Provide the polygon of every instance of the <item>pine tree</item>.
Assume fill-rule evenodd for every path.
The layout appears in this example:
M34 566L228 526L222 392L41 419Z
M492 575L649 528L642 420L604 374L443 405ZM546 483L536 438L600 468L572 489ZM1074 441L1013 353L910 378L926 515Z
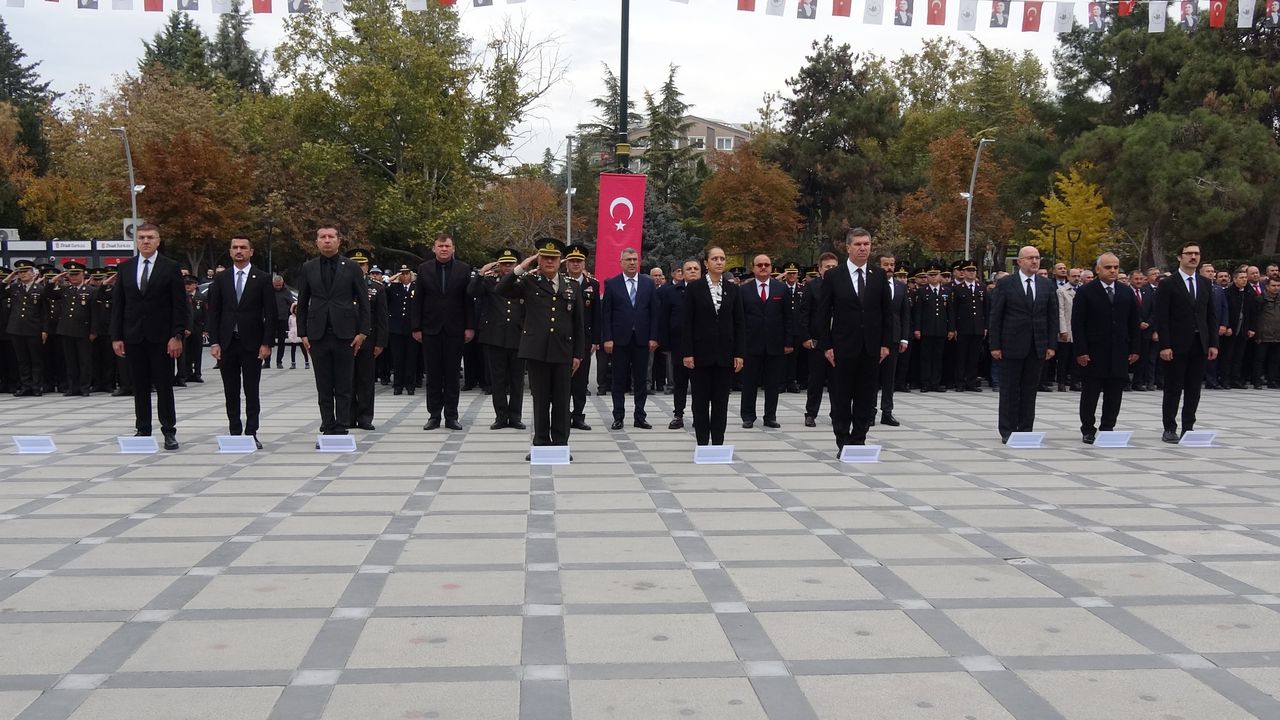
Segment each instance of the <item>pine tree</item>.
M252 23L251 15L242 8L241 0L233 0L232 12L221 16L216 34L209 46L209 65L214 72L224 77L244 92L265 94L271 89L265 78L263 70L265 51L256 51L249 45L246 35Z
M151 42L143 41L144 55L138 66L143 72L156 67L164 68L179 77L199 85L206 85L212 77L209 61L209 42L198 25L185 14L174 10L170 15L164 28L155 34Z
M49 82L41 82L37 69L39 63L27 63L24 51L14 43L2 18L0 18L0 103L12 105L17 123L17 131L14 136L17 146L24 149L37 173L44 172L48 163L48 150L43 131L42 117L56 96L49 89ZM25 236L31 231L17 202L19 193L9 178L0 178L0 227L18 227Z

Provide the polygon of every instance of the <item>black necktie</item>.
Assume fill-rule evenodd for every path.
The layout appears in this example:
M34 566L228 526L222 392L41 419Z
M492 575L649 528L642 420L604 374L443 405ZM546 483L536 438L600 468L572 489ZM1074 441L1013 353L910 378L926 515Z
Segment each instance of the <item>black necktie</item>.
M439 275L441 294L445 292L447 281L448 269L448 265L441 264L439 267Z
M333 258L324 258L322 265L322 278L326 286L326 290L331 289L333 285L335 274L334 267L337 261Z
M145 293L145 292L149 283L150 269L150 259L144 259L143 269L141 279L139 283L139 291Z
M1111 303L1114 304L1114 300L1115 298L1114 294L1114 290L1112 286L1106 286L1105 290Z
M1032 286L1032 279L1028 278L1026 281L1026 295L1029 301L1034 302L1034 294Z
M865 283L862 268L857 268L857 293L860 298L864 295L865 287Z
M1193 302L1196 300L1195 283L1195 279L1196 278L1192 277L1187 278L1188 290L1190 295Z

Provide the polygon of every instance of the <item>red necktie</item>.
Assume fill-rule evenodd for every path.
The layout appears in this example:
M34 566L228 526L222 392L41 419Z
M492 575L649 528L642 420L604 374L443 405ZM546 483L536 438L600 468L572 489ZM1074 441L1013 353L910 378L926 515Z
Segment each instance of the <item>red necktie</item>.
M767 301L766 285L764 283L760 283L760 298L762 302Z

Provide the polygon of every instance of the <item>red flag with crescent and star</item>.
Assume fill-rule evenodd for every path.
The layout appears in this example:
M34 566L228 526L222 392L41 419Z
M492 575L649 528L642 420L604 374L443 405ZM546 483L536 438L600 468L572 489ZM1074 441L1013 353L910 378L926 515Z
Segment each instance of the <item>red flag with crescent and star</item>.
M163 0L144 0L144 12L164 12L164 5Z
M1041 13L1043 2L1027 0L1024 4L1024 14L1022 28L1022 32L1038 32L1040 27Z
M1117 10L1119 16L1124 17L1130 16L1138 0L1120 0Z
M945 25L945 4L944 0L930 0L928 9L927 20L927 25Z
M638 174L602 173L600 177L597 235L595 254L595 276L603 280L621 272L620 256L623 249L632 248L638 251L643 259L642 238L646 176Z
M1210 4L1209 23L1211 28L1221 28L1225 26L1226 4L1225 0L1211 0Z
M739 11L754 12L756 8L755 0L737 0L737 8Z
M851 13L852 0L833 0L833 16L838 17L850 17Z
M252 0L252 11L256 14L268 14L272 12L272 0Z

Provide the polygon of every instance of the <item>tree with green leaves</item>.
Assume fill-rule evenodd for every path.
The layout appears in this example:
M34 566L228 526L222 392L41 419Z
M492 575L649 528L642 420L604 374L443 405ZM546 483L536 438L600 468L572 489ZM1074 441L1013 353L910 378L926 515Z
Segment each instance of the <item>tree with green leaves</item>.
M43 173L48 166L48 148L43 133L43 119L55 97L49 89L49 83L41 80L37 70L39 63L27 62L25 53L12 39L2 18L0 18L0 105L7 106L11 112L5 132L10 135L9 141L14 143L13 151L25 157L31 173ZM19 202L19 188L15 185L13 176L0 179L0 227L18 227L24 235L32 229L28 224Z
M209 65L213 71L230 82L242 92L253 93L267 93L271 85L266 81L263 70L266 53L252 48L247 39L247 33L252 23L252 15L243 8L242 0L233 0L232 12L221 15L217 31L209 46Z
M165 26L155 34L150 42L143 40L144 53L138 67L143 73L152 68L159 67L168 70L173 76L201 86L208 85L212 78L209 60L209 42L197 23L188 14L173 10L168 17Z
M657 97L647 90L644 93L647 123L646 145L643 156L650 197L662 204L673 204L679 214L685 209L684 202L691 200L690 186L695 182L690 170L698 150L688 141L688 133L692 123L686 120L689 105L682 100L683 94L674 83L678 67L672 65Z

